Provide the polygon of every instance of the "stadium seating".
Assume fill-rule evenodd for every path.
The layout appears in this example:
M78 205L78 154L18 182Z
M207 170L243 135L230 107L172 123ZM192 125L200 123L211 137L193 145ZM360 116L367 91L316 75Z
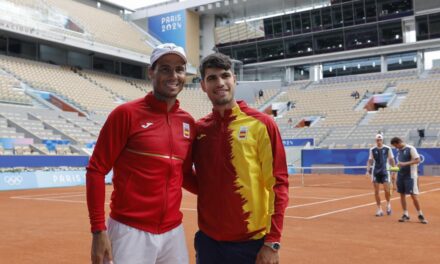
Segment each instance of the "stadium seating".
M7 119L3 116L4 117L0 117L0 138L10 138L8 139L17 138L24 138L24 134L22 133L18 133L15 128L11 127L8 126L8 124Z
M365 111L353 111L354 108L368 91L373 92L378 92L383 90L384 86L380 84L371 85L363 87L359 86L353 87L338 87L332 84L330 88L329 85L323 85L323 88L319 85L313 85L309 88L305 90L299 89L289 89L286 94L279 98L278 101L291 101L295 103L295 107L293 111L288 112L277 122L284 124L287 122L288 118L292 118L297 121L303 117L312 116L319 116L324 118L319 126L350 125L356 125L364 115ZM355 99L349 95L356 89L361 95L361 99ZM350 112L350 116L346 114Z
M68 67L64 67L28 60L4 56L0 56L0 67L7 72L36 89L53 93L67 100L74 105L83 110L89 112L94 112L106 114L119 104L120 100L113 94L94 84L87 79L76 74Z
M409 143L426 147L437 147L440 134L440 109L438 105L440 98L438 91L440 87L440 79L430 72L429 78L418 78L416 70L405 70L393 72L376 74L367 74L359 76L350 76L327 78L319 83L293 86L287 89L285 93L278 97L277 101L282 102L292 101L296 104L293 110L283 113L282 117L277 119L284 138L315 138L315 145L326 148L345 148L349 147L358 148L371 147L374 143L374 135L380 131L388 141L391 137L398 136L403 138ZM363 99L367 100L375 94L380 94L385 92L390 93L396 96L404 96L402 102L395 107L380 108L364 125L363 120L368 113L362 106ZM300 121L309 117L318 117L316 122L310 128L291 128ZM431 137L420 140L418 135L414 134L419 128L428 129ZM360 99L355 99L349 95L354 91L359 91ZM292 119L292 124L287 124L288 119Z
M29 114L23 110L17 108L14 112L10 111L6 111L2 110L0 113L3 117L8 119L17 127L21 128L27 135L37 139L41 141L44 140L60 140L62 139L60 135L54 134L53 130L45 127L42 121L38 120L31 120Z
M279 89L273 88L267 88L269 89L265 89L263 93L263 96L259 97L257 94L255 97L255 101L254 103L250 103L249 106L250 106L257 109L267 102L269 100L275 96L279 91Z
M394 124L417 123L440 123L440 107L438 107L438 103L440 100L440 94L438 90L440 86L440 80L436 79L427 79L423 80L419 80L404 82L399 82L396 87L396 93L407 93L405 101L403 101L399 108L386 108L378 112L373 120L369 124L375 125L382 124Z
M149 91L153 90L152 89L151 83L149 81L136 79L127 79L127 81L138 88L146 93Z
M260 29L264 26L262 24L254 26L247 22L242 23L222 26L220 26L215 28L215 40L216 44L223 44L227 43L243 41L264 37L264 31Z
M87 38L90 38L96 42L102 43L107 45L137 52L143 54L151 54L152 49L145 41L146 36L133 27L129 22L125 21L119 16L76 1L66 0L48 0L44 1L26 0L7 0L17 5L29 7L36 10L40 10L45 13L51 13L62 14L79 24L87 34ZM69 34L69 30L62 30L61 34ZM74 36L80 36L76 32L72 32ZM53 28L51 29L57 31Z
M30 116L40 120L44 124L48 127L51 127L66 138L78 144L83 144L90 143L96 141L96 136L90 132L87 131L81 127L76 124L70 122L55 112L44 111L39 113L29 113Z
M201 88L184 88L178 97L180 104L181 108L188 112L197 120L211 112L212 105L207 96Z
M79 72L82 74L92 82L97 85L115 95L120 98L122 98L126 101L133 100L145 96L146 92L140 88L129 82L129 81L122 77L106 73L99 72L87 70Z
M21 88L19 82L10 77L4 75L0 75L0 101L15 104L20 104L29 105L31 104L31 100L24 92Z
M388 141L393 136L401 137L411 144L423 147L438 147L440 143L440 108L438 108L440 79L435 69L419 76L415 70L407 70L385 73L326 78L320 82L297 81L280 93L279 89L265 89L263 97L257 99L250 106L258 108L270 101L284 103L291 101L294 105L293 109L279 113L281 117L276 117L283 138L314 138L316 146L323 148L368 148L374 145L374 135L380 131ZM0 99L4 105L17 106L12 109L2 106L0 113L0 138L33 138L35 143L28 145L17 145L10 149L6 149L2 146L0 153L23 155L37 154L50 155L73 155L81 153L83 148L92 147L109 112L121 103L145 96L152 89L150 81L133 79L89 70L80 70L0 55L0 68L4 71L0 76ZM35 105L34 99L25 94L20 81L32 88L49 92L68 102L89 116L84 117L74 113L50 110ZM182 108L198 119L209 113L212 107L207 95L199 88L186 88L178 95ZM374 95L391 94L390 104L400 98L398 103L369 114L363 105ZM417 134L417 129L425 129L426 138L420 139ZM311 127L294 127L301 122L310 121ZM359 99L350 95L355 91L359 92ZM46 142L69 142L51 145ZM290 118L293 122L287 123Z
M93 8L89 6L76 1L66 0L46 0L53 7L65 12L68 16L80 21L82 26L96 38L96 41L113 46L135 51L144 54L151 54L152 48L144 42L145 37L141 32L137 31L134 27L117 15L106 12L97 8Z
M66 121L70 123L75 125L77 127L82 128L83 131L87 132L96 139L99 134L101 128L104 122L100 122L96 120L89 119L85 117L79 116L77 114L73 113L63 113L62 116Z
M3 154L28 155L34 155L38 154L49 155L75 155L80 154L82 148L86 147L95 143L102 124L88 118L79 116L78 113L58 111L36 107L22 107L10 105L11 106L2 106L0 113L0 139L13 139L17 138L22 139L34 139L32 144L19 143L18 145L14 145L12 149L6 149L0 144L2 148Z

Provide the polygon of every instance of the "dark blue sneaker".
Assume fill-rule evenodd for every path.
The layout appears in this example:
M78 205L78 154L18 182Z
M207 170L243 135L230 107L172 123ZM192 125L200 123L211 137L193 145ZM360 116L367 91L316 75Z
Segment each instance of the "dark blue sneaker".
M402 222L406 222L410 220L410 217L404 214L405 215L401 215L403 216L397 221Z

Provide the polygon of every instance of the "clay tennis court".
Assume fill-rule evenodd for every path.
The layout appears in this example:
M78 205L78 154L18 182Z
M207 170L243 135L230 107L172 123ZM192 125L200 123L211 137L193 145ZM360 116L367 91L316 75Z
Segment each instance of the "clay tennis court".
M411 223L398 223L401 212L398 196L394 193L392 203L394 211L392 216L374 217L375 207L369 181L363 176L342 176L320 175L318 176L305 176L305 185L300 185L300 178L291 176L290 201L286 214L280 257L283 264L302 263L440 263L439 243L440 239L440 177L420 177L421 202L424 213L430 222L426 225L418 223L413 205L409 203ZM45 264L50 263L64 263L68 264L89 263L91 237L89 227L85 197L85 187L78 187L0 192L0 228L1 232L0 253L0 263L14 264L23 263ZM184 217L184 223L191 260L194 264L193 235L197 229L196 197L185 191L182 206ZM107 186L107 199L113 187Z

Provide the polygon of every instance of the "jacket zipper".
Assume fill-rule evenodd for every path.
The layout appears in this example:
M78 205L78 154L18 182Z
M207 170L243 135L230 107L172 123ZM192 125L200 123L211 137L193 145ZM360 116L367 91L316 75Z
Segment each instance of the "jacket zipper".
M221 124L220 131L220 153L219 158L221 161L220 166L224 167L223 166L225 161L224 152L225 154L224 144L226 144L226 142L224 142L225 130L225 125L224 120L222 117L220 120L220 126ZM218 174L217 176L219 177L216 177L218 181L219 186L222 186L221 180L221 176L220 178ZM222 170L217 170L215 171L219 172Z
M164 205L159 226L159 232L161 232L161 228L165 214L167 210L168 196L168 189L170 174L172 173L173 159L173 155L172 157L173 151L172 130L169 114L167 111L166 118L168 128L169 140L169 149L170 153L169 154L169 160L170 162L169 171L166 175L165 190Z

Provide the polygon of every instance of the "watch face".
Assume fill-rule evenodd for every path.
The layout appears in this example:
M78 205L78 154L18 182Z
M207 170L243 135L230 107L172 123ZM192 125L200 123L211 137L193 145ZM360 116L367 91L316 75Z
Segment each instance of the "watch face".
M278 243L273 243L273 247L275 250L279 250L280 248L280 244Z

